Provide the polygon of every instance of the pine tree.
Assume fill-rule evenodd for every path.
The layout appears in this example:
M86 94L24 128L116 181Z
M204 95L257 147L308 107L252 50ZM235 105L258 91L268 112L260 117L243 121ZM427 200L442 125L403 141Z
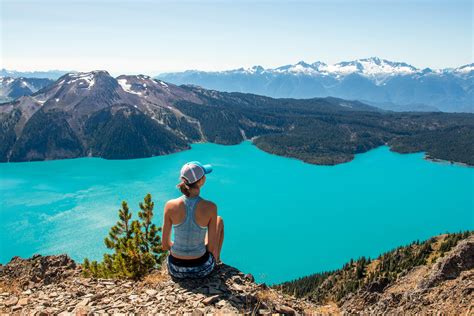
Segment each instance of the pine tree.
M154 203L150 194L146 194L144 202L139 204L141 210L138 214L140 220L135 220L131 221L132 215L129 209L127 202L122 201L122 208L118 210L119 220L110 230L108 236L103 240L107 248L114 250L114 254L103 254L103 261L99 263L95 261L84 260L83 269L85 276L108 278L127 278L138 279L144 276L152 269L160 267L165 254L162 248L160 234L161 228L152 223Z
M125 235L121 238L129 239L131 235L130 224L129 224L132 214L130 213L128 205L126 201L122 201L122 208L118 210L120 220L115 225L111 227L108 238L107 236L104 241L108 249L113 249L119 245L120 241L120 235Z
M144 202L139 204L141 211L139 211L138 216L142 221L144 229L144 238L146 242L144 244L146 248L145 251L153 253L156 261L161 262L164 256L164 254L162 250L160 233L162 229L151 222L154 215L153 211L154 207L154 203L150 194L147 194L144 199Z

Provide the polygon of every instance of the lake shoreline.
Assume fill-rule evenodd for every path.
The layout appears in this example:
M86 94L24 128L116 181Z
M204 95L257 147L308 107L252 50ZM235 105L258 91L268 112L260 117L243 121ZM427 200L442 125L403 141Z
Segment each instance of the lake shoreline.
M445 165L452 165L462 167L470 168L474 168L474 165L471 165L464 163L453 161L436 158L430 156L426 154L425 155L424 159L430 162Z
M359 155L365 154L371 151L385 146L389 148L392 152L404 155L409 154L425 153L424 160L436 163L470 168L474 168L474 165L472 165L465 163L447 160L429 156L424 151L410 152L400 152L393 150L389 144L385 144L375 147L363 152L354 153L349 159L338 162L325 164L315 163L293 156L286 155L282 155L260 148L254 141L259 137L254 137L250 139L245 139L239 143L233 144L224 144L200 141L191 143L189 147L164 154L126 159L112 159L99 156L93 156L89 155L58 159L33 160L31 161L14 161L0 162L0 166L4 164L13 164L32 163L52 161L60 161L77 159L88 158L102 159L108 161L124 161L145 159L172 155L192 150L192 146L198 144L206 144L206 143L224 146L237 146L243 144L241 143L249 142L259 150L266 153L280 157L297 160L306 164L317 166L326 166L330 167L334 166L343 165L352 162Z

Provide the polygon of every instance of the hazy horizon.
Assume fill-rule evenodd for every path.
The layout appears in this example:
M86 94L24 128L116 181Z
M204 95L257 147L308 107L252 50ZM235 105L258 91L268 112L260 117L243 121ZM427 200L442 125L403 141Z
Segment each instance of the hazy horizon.
M1 68L22 71L68 70L81 71L104 69L114 74L141 73L155 75L159 73L194 69L209 71L246 68L258 65L268 69L305 60L309 63L320 61L330 64L375 56L388 60L405 62L419 68L452 68L471 63L473 50L472 27L473 7L471 1L359 1L355 2L345 1L274 1L176 1L69 1L47 0L40 3L29 0L1 0L1 21Z

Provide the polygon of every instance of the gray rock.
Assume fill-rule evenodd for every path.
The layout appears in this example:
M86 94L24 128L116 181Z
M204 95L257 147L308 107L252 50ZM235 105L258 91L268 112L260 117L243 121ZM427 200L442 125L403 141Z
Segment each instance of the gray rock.
M254 276L252 274L248 273L249 274L245 274L244 277L245 279L251 282L255 282Z
M462 241L447 255L439 259L438 260L428 278L421 281L419 285L420 290L433 287L444 281L457 278L461 273L463 271L474 269L474 236Z
M9 298L5 301L4 300L4 305L7 307L13 306L17 304L19 300L18 297L14 296L13 296Z
M84 298L83 300L76 305L76 307L82 307L86 306L90 303L91 299L89 298Z
M207 306L208 305L210 305L218 301L220 296L218 295L213 295L208 297L203 300L202 301L203 304Z
M151 296L155 296L158 292L156 290L152 289L148 289L144 292L148 295Z
M278 313L281 313L287 315L295 315L296 313L296 311L292 308L288 306L284 305L277 305L275 309Z

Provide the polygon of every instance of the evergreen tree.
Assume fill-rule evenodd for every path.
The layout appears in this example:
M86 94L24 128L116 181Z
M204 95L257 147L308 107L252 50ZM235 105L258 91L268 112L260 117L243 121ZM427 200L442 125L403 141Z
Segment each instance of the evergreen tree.
M162 248L160 234L161 228L152 223L154 203L150 194L146 194L144 202L139 204L141 210L138 214L140 219L131 221L132 215L129 209L127 202L122 201L122 208L118 211L119 215L119 221L110 230L108 236L104 240L106 247L113 250L114 254L103 254L103 261L99 263L95 261L84 260L83 271L85 276L108 278L127 278L138 279L144 276L152 269L160 267L165 254Z

